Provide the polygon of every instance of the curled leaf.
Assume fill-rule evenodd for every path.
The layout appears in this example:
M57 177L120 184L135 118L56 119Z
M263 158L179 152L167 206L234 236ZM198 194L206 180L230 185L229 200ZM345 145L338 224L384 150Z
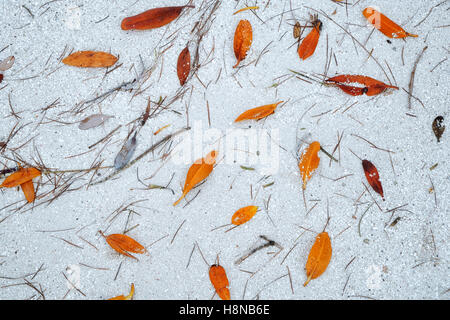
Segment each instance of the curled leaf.
M4 59L5 60L0 61L0 71L7 71L9 69L13 66L15 61L15 57L14 56L10 56Z
M326 269L331 259L332 253L332 249L331 242L329 236L327 232L323 232L318 234L308 256L307 262L305 267L306 271L307 280L305 281L304 286L308 284L311 279L315 279L322 275Z
M247 7L240 9L233 13L233 15L235 15L241 12L248 10L255 10L260 8L257 6L250 6L248 7Z
M386 36L390 38L418 37L418 35L408 33L402 28L394 22L381 13L375 9L371 7L367 7L362 12L364 16L374 27L380 31Z
M240 115L235 119L235 123L236 122L247 120L259 120L266 117L270 115L274 112L276 108L279 104L283 103L283 101L279 101L279 102L254 108L246 111Z
M85 130L97 127L104 123L107 120L113 117L113 116L101 114L95 114L90 116L89 116L82 120L79 125L79 129L84 130Z
M177 63L177 73L180 83L182 87L185 83L189 75L190 71L190 67L191 59L189 50L188 46L186 46L179 55Z
M371 186L373 190L382 196L383 201L385 200L384 197L382 185L379 179L379 176L377 168L369 161L367 160L362 160L362 164L366 178L368 182Z
M122 234L112 234L107 236L104 236L108 244L115 250L121 254L133 258L137 260L138 259L133 256L128 252L141 254L145 253L146 249L142 245L132 238L126 235Z
M229 284L229 283L225 270L222 266L216 264L211 266L209 270L209 274L210 280L215 290L219 296L222 300L230 300L230 292L228 288Z
M340 75L326 79L326 82L333 84L337 86L346 93L352 95L356 96L364 94L364 93L368 96L373 96L381 93L390 88L398 90L398 87L386 84L378 80L374 79L370 77L359 75ZM361 85L358 87L353 85Z
M3 187L10 188L18 186L28 181L31 181L32 179L41 175L41 173L38 169L34 168L20 168L19 170L13 173L4 180L0 187Z
M246 207L241 208L234 213L232 217L232 224L237 225L241 225L251 220L256 213L259 207L255 206L248 206Z
M320 32L322 27L322 23L320 20L316 19L313 22L313 27L309 34L305 37L298 47L298 54L300 58L300 59L304 60L313 55L317 46L320 36Z
M62 60L63 63L67 65L84 68L92 68L109 67L113 65L117 62L118 58L111 54L105 52L97 51L79 51L69 55L69 56Z
M439 116L434 119L432 126L433 131L436 137L438 142L440 142L440 139L443 134L445 130L444 119L442 116Z
M131 159L134 153L137 146L136 133L135 133L132 138L131 136L123 146L116 157L114 162L114 166L116 170L122 169Z
M158 28L168 24L177 18L180 14L184 8L195 8L191 5L186 5L184 6L174 6L170 7L154 8L146 11L134 16L128 17L123 19L121 25L122 30L142 30Z
M134 283L132 283L131 286L130 292L127 296L121 295L108 299L109 300L132 300L134 293L135 289L134 287Z
M26 200L30 203L34 201L35 199L35 193L34 186L32 180L30 180L25 182L20 185L23 193L24 193Z
M248 20L241 20L238 25L235 31L234 40L234 51L237 62L232 68L236 68L242 60L244 60L247 54L247 53L251 46L252 42L252 26Z
M199 183L208 177L212 171L214 167L215 162L218 152L216 151L211 151L205 158L197 159L194 163L189 169L186 178L185 183L181 197L173 204L175 206L185 197L187 193Z
M306 189L306 184L310 179L313 173L318 167L320 162L320 158L318 157L318 153L320 150L320 143L314 140L302 154L300 158L299 164L298 164L302 178L303 183L302 186L303 190Z

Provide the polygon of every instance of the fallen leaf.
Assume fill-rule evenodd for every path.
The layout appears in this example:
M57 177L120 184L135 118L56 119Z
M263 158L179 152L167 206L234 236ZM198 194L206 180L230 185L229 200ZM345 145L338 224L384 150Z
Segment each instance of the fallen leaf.
M134 287L134 283L132 283L131 286L130 292L127 296L121 295L108 299L109 300L132 300L134 293L135 289Z
M381 13L375 9L370 7L366 7L362 12L364 16L374 27L380 31L386 36L390 38L418 37L418 35L408 33L402 28L394 22Z
M233 13L233 15L235 15L241 12L248 10L255 10L260 8L257 6L250 6L248 7L247 7L240 9Z
M320 36L320 32L322 27L322 23L320 20L316 19L313 22L313 27L309 34L305 37L298 47L298 54L300 58L300 59L304 60L313 55L317 46Z
M3 187L10 188L18 186L28 181L32 180L32 179L41 175L41 173L38 169L34 168L20 168L19 170L13 173L4 180L0 187Z
M326 269L331 259L332 253L332 249L331 242L329 236L327 232L323 232L318 234L312 247L309 253L306 265L306 273L307 279L304 284L305 287L309 283L311 279L315 279L322 275Z
M276 108L279 104L283 103L283 101L279 101L279 102L254 108L246 111L237 117L235 121L236 122L247 120L259 120L266 117L270 115L274 112Z
M97 127L104 123L107 120L113 117L113 116L102 114L95 114L87 117L81 121L79 125L79 129L84 130L85 130Z
M256 213L259 207L255 206L249 206L241 208L234 213L231 220L232 220L232 224L237 225L241 225L251 220Z
M179 55L177 63L177 73L180 83L182 87L185 83L189 75L190 71L190 67L191 59L189 50L188 46L186 46Z
M247 54L247 53L251 46L252 42L252 26L248 20L241 20L238 25L235 31L234 40L234 51L237 62L232 68L236 68L242 60L244 60Z
M310 179L313 173L318 167L320 162L320 158L318 157L318 153L320 150L320 143L314 140L302 154L300 158L299 164L298 164L302 178L303 183L302 188L306 190L306 184Z
M195 8L191 5L186 5L184 6L174 6L170 7L154 8L146 11L134 16L128 17L123 19L121 25L122 30L144 30L158 28L168 24L177 18L181 13L184 8Z
M216 151L211 151L205 158L197 159L191 167L189 168L185 182L182 195L172 206L175 206L185 197L187 193L199 183L208 177L212 171L214 167L215 162L218 152Z
M114 166L116 170L122 169L131 159L134 153L137 146L136 133L131 137L129 138L123 146L116 157L114 162Z
M398 90L398 87L386 84L378 80L374 79L370 77L359 75L340 75L326 79L325 81L333 84L337 86L346 93L352 95L356 96L361 95L365 93L367 96L371 96L379 94L383 92L388 88L390 88ZM349 84L358 84L364 87L359 87L348 85Z
M294 26L293 31L293 37L296 39L300 37L301 33L301 26L299 22L297 21Z
M121 254L139 260L129 253L129 252L141 254L145 253L146 249L139 243L135 240L128 236L123 234L113 234L106 236L102 234L105 238L108 244L115 250Z
M69 55L69 56L62 60L63 63L67 65L84 68L92 68L109 67L113 65L117 62L118 58L111 54L105 52L97 51L79 51Z
M383 201L385 200L384 198L382 185L379 179L379 176L377 168L369 161L367 160L362 160L362 164L366 178L368 182L371 186L375 192L376 192L382 196Z
M20 185L23 192L27 201L30 203L34 201L35 199L35 193L34 186L32 180L30 180L25 182Z
M215 290L219 296L222 300L230 300L230 292L228 288L229 284L229 283L225 270L222 266L215 264L217 265L212 265L209 270L209 274L210 280Z
M441 138L445 130L444 119L442 116L439 116L434 119L432 126L433 131L436 137L438 142L440 142L440 138Z
M7 71L9 69L13 66L15 61L15 57L14 56L10 56L4 59L5 60L0 61L0 71Z

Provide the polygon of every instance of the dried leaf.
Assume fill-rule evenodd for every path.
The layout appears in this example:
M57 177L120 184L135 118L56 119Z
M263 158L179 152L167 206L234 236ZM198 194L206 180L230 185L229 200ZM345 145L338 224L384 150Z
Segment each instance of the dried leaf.
M373 96L379 94L383 92L388 88L390 88L398 90L398 87L386 84L370 77L359 75L340 75L326 79L325 81L333 84L337 86L346 93L352 95L356 96L364 94L364 93L368 96ZM358 87L347 84L358 84L364 87Z
M210 280L217 293L222 300L230 300L230 292L228 288L229 284L229 283L225 270L222 266L215 264L217 265L212 265L209 270L209 274Z
M252 42L252 26L248 20L241 20L238 25L235 31L234 40L234 51L237 62L232 68L236 68L242 60L244 60L247 54L247 53L251 46Z
M212 171L214 167L215 162L218 152L216 151L211 151L206 157L196 160L193 165L189 168L185 182L182 195L173 205L175 206L185 197L187 193L199 183L208 177Z
M102 114L95 114L87 117L81 121L79 125L79 129L84 130L85 130L97 127L104 123L107 120L113 117L113 116Z
M320 150L320 143L314 140L302 154L300 158L299 164L298 164L302 178L303 183L302 188L306 190L306 184L310 179L313 173L318 167L320 162L320 158L318 157L318 153Z
M38 169L34 168L20 168L19 170L13 173L4 180L0 187L3 187L10 188L18 186L28 181L31 181L32 179L41 175L41 173Z
M0 75L0 84L3 80L4 76L1 72Z
M84 68L92 68L109 67L113 65L117 62L118 58L111 54L105 52L97 51L79 51L69 55L69 56L62 60L63 63L67 65Z
M134 287L134 283L132 283L131 286L130 293L126 296L121 295L108 299L109 300L132 300L134 293L135 289Z
M177 72L181 87L185 84L190 72L190 67L191 59L189 50L188 46L186 46L179 55L177 65Z
M318 19L313 21L313 27L309 34L305 37L298 47L298 54L300 58L300 59L304 60L313 55L317 46L320 37L320 33L322 26L322 22Z
M241 208L234 213L232 217L232 224L237 225L241 225L251 220L256 213L259 207L255 206L248 206L246 207Z
M319 277L326 269L331 259L332 253L332 249L331 242L329 236L327 232L323 232L318 234L312 247L310 251L306 265L306 273L307 279L303 286L306 286L311 279L315 279Z
M6 71L11 68L14 64L15 60L15 58L14 56L10 56L5 59L1 61L0 62L0 71Z
M241 12L248 10L255 10L260 8L257 6L250 6L248 7L247 7L240 9L233 13L233 15L235 15Z
M273 104L257 107L246 111L237 117L235 121L236 122L247 120L259 120L266 117L270 115L274 112L276 108L279 104L283 103L283 101L279 101L279 102Z
M299 22L297 21L294 26L293 31L293 37L296 39L300 37L301 33L301 26Z
M128 17L122 20L121 26L122 30L144 30L158 28L168 24L177 18L180 14L184 8L195 8L191 5L186 5L184 6L177 6L157 8L151 9L139 14L134 16Z
M378 171L376 168L370 161L366 160L362 160L362 164L366 178L368 182L371 186L375 192L376 192L382 196L383 201L385 200L384 198L382 185L379 179L379 176Z
M35 199L35 193L34 186L32 180L30 180L25 182L20 185L23 192L27 201L30 203L34 201Z
M116 157L114 162L114 166L116 170L122 169L131 159L134 153L137 146L136 133L133 136L128 139L126 143L125 143Z
M418 35L408 33L402 28L384 15L378 11L373 8L369 7L363 10L363 15L374 27L380 31L385 35L390 38L418 37Z
M137 260L138 259L133 256L128 252L141 254L145 253L146 249L139 243L135 240L128 236L123 234L112 234L105 237L108 244L115 250L121 254L133 258Z
M440 142L440 139L443 134L445 130L445 125L443 124L444 120L445 119L441 116L439 116L434 119L432 126L433 131L436 137L438 142Z

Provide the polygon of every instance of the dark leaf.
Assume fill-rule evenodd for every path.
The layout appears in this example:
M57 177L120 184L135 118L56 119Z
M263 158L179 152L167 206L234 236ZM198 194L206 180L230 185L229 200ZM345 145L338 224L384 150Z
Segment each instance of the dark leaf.
M444 120L445 119L441 116L439 116L434 119L432 126L433 131L436 137L438 142L440 142L440 139L445 130L445 125L443 124Z

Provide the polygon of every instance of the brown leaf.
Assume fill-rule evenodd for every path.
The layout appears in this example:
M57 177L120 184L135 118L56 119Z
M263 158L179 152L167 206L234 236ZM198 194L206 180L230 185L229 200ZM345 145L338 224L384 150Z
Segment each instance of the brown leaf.
M30 203L34 201L35 199L35 193L34 186L32 180L30 180L25 182L20 185L23 192L27 201Z
M196 160L193 165L189 168L185 182L182 195L173 205L175 206L185 197L187 193L199 183L208 177L212 171L214 167L215 162L218 152L216 151L211 151L206 157Z
M254 108L246 111L240 115L235 119L235 123L236 122L247 120L259 120L268 116L273 113L276 108L279 104L283 103L283 101L279 101L279 102Z
M217 293L222 300L230 300L230 292L228 288L229 284L229 283L225 270L222 266L215 264L217 265L212 265L209 270L209 274L210 280Z
M26 182L31 180L36 177L41 175L41 173L38 169L34 168L20 168L19 170L13 173L4 180L0 187L3 187L10 188L18 186Z
M180 83L182 87L185 83L189 75L190 71L190 67L191 59L189 50L188 46L186 46L179 55L177 63L177 73Z
M376 192L382 196L383 201L385 200L384 198L382 185L379 179L379 175L377 170L376 168L370 161L366 160L362 160L362 164L366 178L368 182L371 186L375 192Z
M305 281L304 286L308 284L311 279L315 279L319 277L326 269L331 259L332 253L332 249L331 242L329 236L327 232L322 232L317 236L313 245L310 251L307 262L305 267L306 269L307 280Z
M334 77L326 79L326 83L327 82L333 83L346 93L352 95L356 96L364 94L364 93L368 96L373 96L379 94L383 92L388 88L398 90L398 87L386 84L378 80L374 79L370 77L359 75L339 75ZM348 85L349 84L358 84L364 87L359 87Z
M69 55L69 56L62 60L63 63L67 65L84 68L92 68L109 67L113 65L117 62L118 58L111 54L105 52L97 51L79 51Z
M234 40L234 51L237 62L233 68L236 68L242 60L246 57L247 53L251 46L252 42L252 26L248 20L241 20L238 25L235 31Z
M444 120L445 119L441 116L439 116L434 119L432 126L433 131L436 137L438 142L440 142L440 138L441 138L445 130L445 125L443 124Z
M134 16L128 17L122 20L121 26L122 30L142 30L158 28L168 24L177 18L180 14L184 8L195 8L191 5L186 5L184 6L174 6L170 7L154 8Z
M15 57L14 56L10 56L5 59L1 61L0 62L0 72L5 71L6 71L12 67L13 66L15 61Z

